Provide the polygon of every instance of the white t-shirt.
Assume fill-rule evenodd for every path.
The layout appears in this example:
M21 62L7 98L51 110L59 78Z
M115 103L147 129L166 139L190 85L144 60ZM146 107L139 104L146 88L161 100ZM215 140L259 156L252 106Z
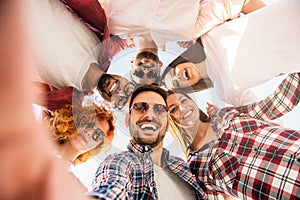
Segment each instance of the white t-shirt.
M214 89L218 96L224 101L235 106L244 105L258 100L248 95L251 93L248 89L262 84L281 73L300 72L300 25L299 21L300 17L300 1L296 0L290 0L273 4L237 19L228 22L219 26L202 36L204 48L207 57L206 64L208 74L214 83Z
M174 173L167 167L162 168L154 164L154 168L155 172L154 173L154 177L156 184L158 192L158 198L162 200L176 199L185 200L189 200L196 199L196 196L195 189L179 177Z
M99 0L106 13L108 22L108 27L111 33L124 38L142 36L140 35L150 34L158 47L163 49L166 42L171 41L183 41L195 39L211 29L215 26L224 22L229 19L235 19L240 13L245 0L138 0Z
M32 47L34 59L37 69L34 73L33 76L34 81L44 82L53 86L59 89L66 86L72 86L80 90L81 90L81 82L91 63L98 63L99 51L98 46L100 42L96 35L91 31L74 15L67 9L63 3L57 0L25 0L27 1L22 1L25 13L25 21Z

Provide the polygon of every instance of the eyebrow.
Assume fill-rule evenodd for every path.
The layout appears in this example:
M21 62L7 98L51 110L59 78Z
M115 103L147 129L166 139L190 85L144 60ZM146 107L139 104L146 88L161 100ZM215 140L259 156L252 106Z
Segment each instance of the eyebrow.
M173 86L178 87L180 86L179 82L177 80L173 80L172 82Z

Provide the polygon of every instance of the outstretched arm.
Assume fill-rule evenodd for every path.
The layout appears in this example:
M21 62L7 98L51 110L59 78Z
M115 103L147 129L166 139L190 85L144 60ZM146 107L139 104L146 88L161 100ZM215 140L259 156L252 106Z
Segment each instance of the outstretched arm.
M99 166L94 178L93 185L93 191L89 193L91 197L92 196L99 199L130 199L130 193L132 184L131 183L129 175L127 173L128 166L126 160L119 156L110 155Z
M241 107L237 108L238 111L246 114L251 117L258 119L267 121L268 120L272 120L282 116L290 111L299 103L300 99L300 73L291 73L286 79L285 78L272 95L268 96L266 99L256 103Z
M29 71L32 66L30 59L28 44L26 44L25 36L21 21L22 17L22 9L20 5L20 1L10 0L8 1L0 1L0 83L0 150L0 158L1 162L0 169L0 199L54 199L58 200L73 199L79 200L86 199L84 195L84 191L81 186L74 177L68 171L62 160L55 157L53 153L53 148L47 133L39 127L34 118L32 107L32 103L33 97Z
M247 14L259 9L265 7L267 5L264 1L260 0L246 0L242 9L242 12L245 14Z

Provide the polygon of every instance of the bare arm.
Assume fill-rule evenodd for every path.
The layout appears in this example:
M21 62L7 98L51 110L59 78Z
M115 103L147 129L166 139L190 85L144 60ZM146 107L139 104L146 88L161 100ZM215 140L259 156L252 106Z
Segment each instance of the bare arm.
M0 4L0 74L0 137L0 158L1 162L0 169L0 199L55 199L59 200L72 199L80 200L85 199L84 192L85 192L76 180L66 169L66 167L62 160L56 158L53 153L53 148L46 132L40 128L34 118L31 103L33 99L32 90L29 72L33 64L30 59L31 58L22 27L21 18L22 20L20 2L12 0L10 1L1 1Z
M242 9L242 13L247 14L259 9L265 7L267 5L264 1L260 0L246 0Z

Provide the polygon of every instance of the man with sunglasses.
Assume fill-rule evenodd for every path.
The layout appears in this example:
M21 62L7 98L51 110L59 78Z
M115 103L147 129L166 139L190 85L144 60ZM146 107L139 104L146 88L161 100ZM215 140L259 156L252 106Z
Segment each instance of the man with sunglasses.
M97 88L99 92L104 99L112 104L112 108L119 110L126 110L128 104L128 100L130 96L135 88L136 87L134 83L130 82L125 78L121 76L117 75L109 74L103 74L100 78L98 84L97 83Z
M158 54L158 50L156 45L152 39L150 35L144 35L139 38L140 49L137 52L135 57L131 59L131 68L130 73L131 79L136 85L153 84L159 84L160 78L160 68L162 67L163 63L159 59Z
M163 140L168 128L168 113L166 105L166 101L167 95L165 90L153 85L143 85L135 90L132 94L129 104L129 112L126 117L126 123L129 127L130 133L132 138L128 146L128 150L120 153L110 155L101 163L95 175L93 183L93 191L91 195L100 199L195 199L206 199L206 196L200 187L184 161L178 157L170 156L168 150L163 148Z

